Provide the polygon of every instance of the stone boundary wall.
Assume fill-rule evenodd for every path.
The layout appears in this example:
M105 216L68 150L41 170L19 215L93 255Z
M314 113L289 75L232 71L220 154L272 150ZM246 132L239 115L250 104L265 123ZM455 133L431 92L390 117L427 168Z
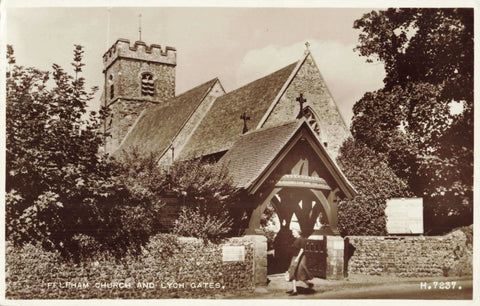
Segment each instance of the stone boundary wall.
M254 264L255 242L247 237L232 238L220 243L207 243L195 238L177 238L168 234L161 237L157 236L153 238L140 255L130 257L119 262L111 258L96 258L77 264L62 261L58 253L44 251L39 247L27 245L22 248L13 247L9 242L6 246L6 299L12 299L152 299L163 298L206 298L227 296L231 293L236 295L240 294L251 295L255 287L256 278ZM223 262L222 248L226 246L245 246L244 261Z
M445 236L384 236L380 237L370 236L349 236L346 240L346 256L348 260L348 274L386 275L390 274L403 277L430 276L448 276L451 270L454 269L462 254L466 244L466 236L462 232L458 231Z

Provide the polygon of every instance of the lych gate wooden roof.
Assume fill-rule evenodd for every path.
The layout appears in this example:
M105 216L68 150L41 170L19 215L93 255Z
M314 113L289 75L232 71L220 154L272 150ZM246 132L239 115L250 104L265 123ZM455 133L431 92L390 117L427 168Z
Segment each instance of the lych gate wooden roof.
M298 129L302 122L301 120L270 128L256 130L241 136L232 148L218 161L223 164L229 169L229 173L232 178L235 185L240 188L246 188L250 186L254 180L260 176L275 156L277 156Z
M303 118L289 123L269 128L263 128L245 134L238 139L233 146L218 162L221 163L227 167L235 185L240 188L251 189L265 174L271 168L274 162L278 162L282 155L285 156L287 147L302 131L306 132L303 135L309 138L316 150L325 167L335 180L340 189L347 197L351 197L355 196L356 192L335 162L333 161L308 123Z

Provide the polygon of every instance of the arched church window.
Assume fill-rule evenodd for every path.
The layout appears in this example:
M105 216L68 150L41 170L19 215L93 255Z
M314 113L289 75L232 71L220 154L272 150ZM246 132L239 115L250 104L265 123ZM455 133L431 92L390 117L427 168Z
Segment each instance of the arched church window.
M141 90L142 96L153 96L154 94L154 83L152 74L148 73L144 73L143 75L142 73L141 86Z
M308 107L304 108L304 117L305 117L307 122L315 133L319 136L321 136L321 132L319 123L317 117L314 112L311 108L307 106Z

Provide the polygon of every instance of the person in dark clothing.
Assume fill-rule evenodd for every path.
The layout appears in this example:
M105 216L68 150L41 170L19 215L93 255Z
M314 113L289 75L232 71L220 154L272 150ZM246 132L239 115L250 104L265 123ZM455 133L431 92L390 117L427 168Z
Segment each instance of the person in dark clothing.
M313 279L313 276L307 267L305 252L306 238L300 237L293 242L292 247L293 256L291 260L290 266L288 271L289 273L289 281L292 281L293 286L293 290L288 292L291 295L297 295L296 281L303 281L309 288L313 288L313 283L309 282L309 280Z

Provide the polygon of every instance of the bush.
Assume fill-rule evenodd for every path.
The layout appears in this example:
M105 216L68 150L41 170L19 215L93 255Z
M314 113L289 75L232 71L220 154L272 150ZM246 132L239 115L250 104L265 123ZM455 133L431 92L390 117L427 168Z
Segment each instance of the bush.
M237 212L240 192L233 185L226 168L199 160L192 160L176 162L172 165L163 167L158 166L158 154L142 155L134 148L129 151L124 151L120 159L122 166L122 180L130 192L152 205L159 205L157 217L152 226L163 231L172 231L181 235L209 239L220 238L231 232L234 222L238 222L242 215ZM189 207L182 210L176 223L173 228L162 228L160 220L165 192L176 198L177 202ZM232 216L238 216L235 220Z
M232 230L233 221L226 210L221 210L214 214L210 213L207 209L198 206L193 208L189 207L183 207L178 219L175 222L173 233L187 237L194 237L203 239L204 241L213 240L224 237Z
M386 235L386 218L385 214L386 200L393 197L407 197L412 194L409 189L405 181L399 178L388 165L385 156L378 154L359 141L349 138L342 145L337 161L346 176L356 189L359 194L353 199L340 201L338 208L338 225L340 233L344 236L349 235Z

